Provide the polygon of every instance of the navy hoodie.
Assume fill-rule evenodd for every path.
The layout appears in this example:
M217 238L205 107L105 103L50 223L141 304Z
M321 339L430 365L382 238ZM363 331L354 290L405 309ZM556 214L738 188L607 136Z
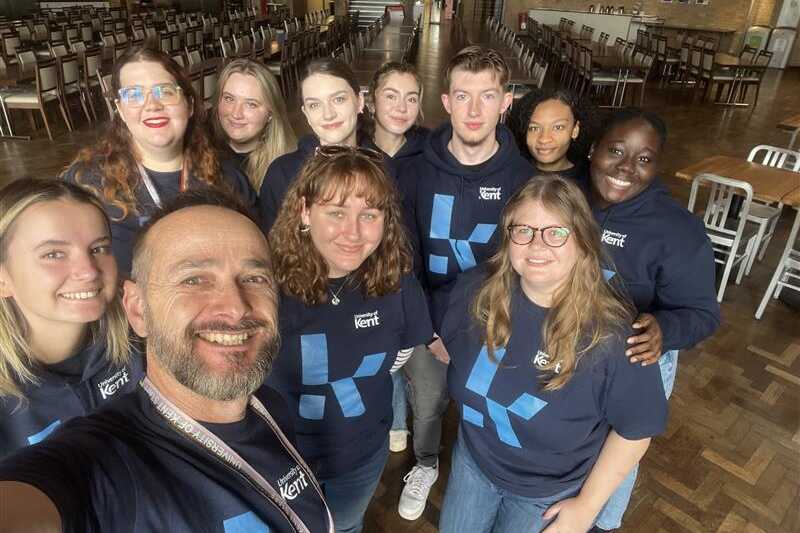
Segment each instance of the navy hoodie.
M431 130L427 128L414 126L405 133L406 141L394 156L390 156L384 152L376 145L372 139L366 140L363 145L368 148L377 151L383 155L385 164L388 172L393 178L397 179L397 173L399 168L405 161L418 156L423 153L426 142Z
M422 283L429 295L434 329L438 332L447 303L447 297L458 275L476 266L492 255L496 248L497 225L503 208L511 196L535 173L533 167L521 155L510 131L505 126L497 125L496 134L499 145L498 151L488 160L480 165L468 166L460 164L446 147L453 135L451 123L445 123L430 134L425 143L423 153L398 163L397 177L403 198L407 221L416 253L415 266L421 273Z
M0 397L0 459L17 450L42 441L55 429L70 419L87 415L106 403L134 389L144 374L143 357L133 350L129 363L118 367L110 363L106 358L105 342L91 343L78 353L58 364L43 366L35 371L39 384L27 383L22 389L27 401L21 402L15 397Z
M62 519L62 531L69 533L129 532L210 533L249 532L297 533L275 500L267 497L246 478L192 439L178 433L158 411L142 388L137 389L87 417L72 420L43 443L23 449L0 463L0 480L17 481L35 486L52 500ZM248 462L282 498L282 504L292 509L313 533L330 531L328 511L311 473L291 446L292 432L282 433L280 424L287 421L285 406L277 393L263 386L255 393L276 423L266 422L249 408L243 420L228 424L201 423Z
M720 324L720 309L716 300L714 255L702 222L674 200L661 182L657 178L648 188L635 197L604 209L593 206L594 216L601 229L601 241L614 263L607 275L618 274L622 285L640 313L650 313L655 316L663 334L663 351L688 349L712 334Z
M299 139L297 150L282 155L274 160L268 168L258 194L261 219L264 232L268 233L275 221L287 191L291 183L298 174L305 162L313 156L316 149L320 144L318 137L312 133Z

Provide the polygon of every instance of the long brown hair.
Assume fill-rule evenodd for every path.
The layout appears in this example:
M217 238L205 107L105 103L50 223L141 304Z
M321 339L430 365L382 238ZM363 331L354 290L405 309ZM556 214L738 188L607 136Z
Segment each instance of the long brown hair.
M8 249L18 217L26 210L39 203L66 200L97 208L108 225L108 218L99 200L89 192L75 185L60 180L27 178L14 181L0 190L0 266L8 259ZM22 384L39 382L35 374L36 356L30 345L31 335L30 325L13 297L0 298L0 401L5 397L15 397L20 400L25 401ZM120 294L107 306L105 315L88 326L94 340L104 339L106 344L106 358L116 365L123 365L129 360L130 352L128 337L128 323L121 304Z
M137 167L137 155L131 133L117 112L113 117L105 132L95 143L80 150L70 166L76 168L75 181L92 189L100 198L121 211L120 220L132 213L138 213L136 192L141 180ZM121 56L113 68L111 93L117 95L120 88L120 71L126 64L137 62L151 62L159 64L175 79L192 112L183 138L184 154L184 163L192 176L209 185L225 187L217 155L203 126L205 112L202 99L197 98L191 83L178 64L163 52L145 47L131 49ZM100 175L100 188L83 180L90 179L98 170Z
M380 244L353 275L352 282L358 284L366 297L377 297L399 291L402 276L411 270L412 257L409 243L402 220L399 195L393 182L378 159L364 154L364 150L342 147L323 147L303 167L289 189L269 236L269 241L273 254L276 279L285 293L300 299L308 306L323 304L328 298L328 266L306 232L301 231L301 217L304 206L328 202L353 195L363 199L370 207L382 210L384 217L384 232ZM336 152L332 156L325 152Z
M246 172L255 191L259 191L267 170L272 161L281 155L295 150L297 146L297 138L290 124L285 104L275 77L260 63L244 58L234 60L225 66L220 74L214 98L214 107L210 119L217 144L227 146L227 135L219 120L218 110L225 85L232 74L238 73L251 76L256 79L261 89L264 102L271 113L271 117L260 134L259 144L251 153L247 160Z
M583 193L574 183L558 176L539 176L532 179L509 200L502 213L499 250L487 262L488 275L478 292L472 305L473 317L483 329L484 340L490 357L494 358L494 350L507 344L511 336L511 295L519 287L519 276L512 267L509 257L510 238L506 228L513 223L521 205L533 200L560 218L571 231L569 238L574 240L578 250L578 257L568 278L554 294L551 308L543 326L543 350L551 357L544 368L549 374L544 389L552 391L560 389L570 380L581 357L611 335L620 334L633 318L633 308L605 280L600 264L606 261L601 248L599 230ZM560 365L560 373L555 373L556 365Z

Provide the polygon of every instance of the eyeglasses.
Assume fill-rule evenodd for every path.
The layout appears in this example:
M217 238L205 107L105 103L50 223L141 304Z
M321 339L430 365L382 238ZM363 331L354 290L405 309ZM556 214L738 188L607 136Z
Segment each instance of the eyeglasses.
M506 228L513 243L520 245L529 245L534 239L538 231L541 235L541 239L547 247L557 248L563 246L567 241L571 233L569 228L561 226L549 226L541 228L537 228L522 224L510 225Z
M143 106L148 93L152 95L154 99L164 105L175 105L179 103L181 99L181 89L176 83L163 83L152 86L149 89L141 86L131 86L120 88L118 92L120 103L134 108Z
M315 156L319 155L328 158L335 158L350 155L362 155L375 162L383 163L383 154L377 151L368 148L360 147L354 147L338 145L323 145L316 147Z

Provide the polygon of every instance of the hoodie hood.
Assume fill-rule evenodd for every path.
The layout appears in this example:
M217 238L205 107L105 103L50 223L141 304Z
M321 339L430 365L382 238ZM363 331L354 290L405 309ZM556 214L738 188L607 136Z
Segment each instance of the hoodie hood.
M306 156L313 154L317 147L320 146L320 142L317 136L313 134L307 134L302 137L298 140L297 151L303 156L303 160L305 160Z
M500 123L496 128L495 133L499 146L498 151L483 164L468 166L459 163L449 150L447 146L453 135L452 125L448 122L435 129L430 135L424 147L424 157L433 165L446 173L460 176L468 181L482 180L488 175L505 172L510 158L518 159L522 158L510 130Z
M632 216L641 210L656 202L675 203L669 191L660 179L657 176L646 189L636 196L617 204L613 204L604 209L592 204L592 209L599 224L603 226L606 219L613 214L616 218L618 216L627 217ZM591 192L588 196L591 203L592 199ZM589 182L586 186L591 187Z

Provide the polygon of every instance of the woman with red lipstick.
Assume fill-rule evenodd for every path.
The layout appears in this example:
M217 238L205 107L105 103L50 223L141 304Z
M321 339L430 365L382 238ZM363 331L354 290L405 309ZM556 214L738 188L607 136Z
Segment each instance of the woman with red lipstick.
M508 124L513 133L523 155L535 164L540 174L557 173L562 176L574 179L583 179L587 171L588 163L587 156L591 142L591 132L594 128L595 116L594 107L585 102L567 89L543 90L534 89L515 104L510 114Z
M291 185L269 237L276 277L282 292L280 314L281 352L266 383L282 393L294 417L298 449L314 470L325 492L338 533L358 533L362 530L363 516L376 488L388 456L388 437L392 420L392 374L405 362L398 353L429 340L433 333L424 293L411 271L412 256L402 219L399 195L392 179L386 174L381 156L368 149L321 145Z
M612 262L604 273L611 283L619 284L638 310L633 326L634 334L627 339L626 353L632 365L659 365L666 395L671 395L677 371L678 351L688 349L713 334L719 325L720 317L715 291L715 267L713 251L702 222L674 200L657 175L667 132L665 122L655 114L635 108L624 108L614 113L606 122L590 154L591 161L589 202L601 231L601 242ZM602 531L619 528L637 476L635 468L609 500L598 519L596 528Z
M112 222L113 250L123 277L129 277L133 242L142 225L148 220L152 212L182 191L199 184L221 187L235 192L248 205L253 206L256 200L254 192L246 176L236 169L232 162L220 162L203 125L204 111L202 99L197 99L190 82L177 64L164 53L146 48L133 48L117 60L112 75L112 92L116 99L116 112L107 129L97 142L81 150L63 176L67 180L89 188L101 199Z
M255 190L259 190L269 166L277 157L297 149L297 139L289 121L285 105L276 79L262 64L248 59L240 58L228 63L220 74L214 99L215 105L210 117L217 144L223 158L232 159L240 170L248 176Z
M356 76L347 64L337 59L322 58L310 62L303 68L300 84L301 109L313 133L299 139L297 150L279 157L270 166L259 190L259 202L262 220L266 232L272 227L290 184L299 173L300 169L312 156L318 146L336 145L354 147L363 143L369 144L369 139L358 139L359 116L364 108L364 99Z
M99 201L84 189L56 180L20 179L0 190L0 459L18 449L41 441L61 424L72 418L86 415L107 402L134 388L143 375L142 362L138 354L131 354L128 339L128 326L119 298L116 263L112 255L109 222Z

